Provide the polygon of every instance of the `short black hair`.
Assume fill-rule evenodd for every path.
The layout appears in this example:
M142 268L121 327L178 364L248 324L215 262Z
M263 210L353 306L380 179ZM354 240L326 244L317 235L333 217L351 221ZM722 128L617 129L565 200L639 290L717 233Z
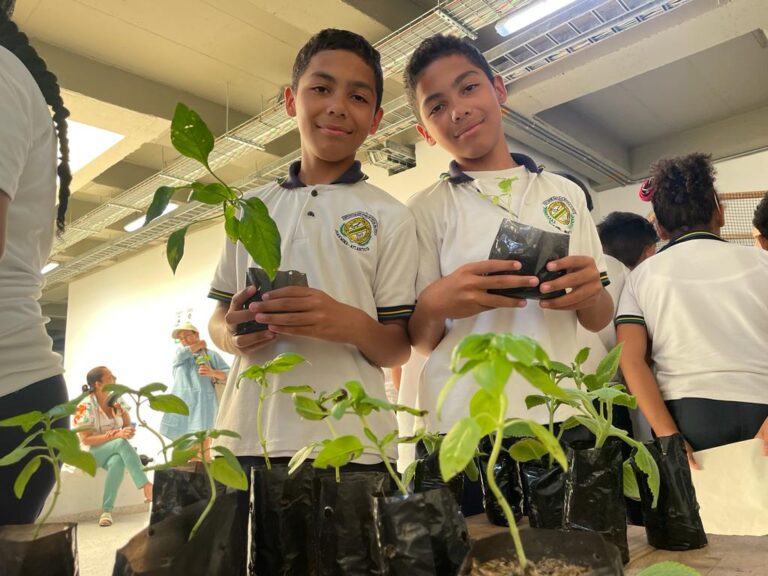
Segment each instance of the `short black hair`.
M590 212L593 210L594 206L592 198L586 186L580 179L569 173L563 172L553 172L556 174L572 182L578 186L582 191L584 193L588 209Z
M766 193L756 208L754 213L753 224L763 237L768 239L768 193Z
M642 253L648 246L656 244L659 240L655 228L645 217L629 212L610 212L597 227L604 253L619 260L626 266L631 269L637 266L640 260Z
M329 28L321 31L310 38L300 50L294 61L292 73L291 86L295 93L300 77L304 74L313 56L320 52L328 50L343 50L351 52L360 57L371 69L374 75L376 99L376 110L380 109L383 95L383 75L379 53L364 37L349 31Z
M424 40L411 55L404 71L403 80L406 94L413 112L417 119L421 119L416 98L416 87L420 76L424 70L435 61L441 58L456 55L464 56L472 64L481 69L490 81L494 81L494 72L481 52L466 39L453 36L438 34Z
M711 161L711 155L703 153L693 153L686 156L660 159L651 166L650 175L652 179L653 191L652 204L658 223L671 235L696 229L709 224L719 204L714 186L715 171Z

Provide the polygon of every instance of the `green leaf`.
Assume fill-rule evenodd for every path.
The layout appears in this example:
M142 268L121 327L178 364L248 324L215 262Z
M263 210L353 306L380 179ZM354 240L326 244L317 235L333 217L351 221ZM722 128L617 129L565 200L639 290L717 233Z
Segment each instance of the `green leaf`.
M38 450L45 450L45 447L38 445L34 446L20 446L16 448L11 452L0 458L0 467L17 463L31 452Z
M509 453L512 458L519 462L526 462L540 459L549 452L547 451L541 442L533 438L525 438L514 443L509 449Z
M513 364L504 357L495 357L479 364L472 370L472 375L480 386L488 392L492 394L498 394L502 392L512 372Z
M621 342L611 350L601 361L598 366L596 373L596 377L600 385L602 385L610 381L616 373L619 367L620 356L622 347Z
M480 425L471 418L464 418L455 423L443 440L439 453L439 462L441 474L445 482L449 480L465 469L474 456L483 434Z
M204 431L209 438L215 439L221 437L237 438L237 439L241 438L240 434L234 431L226 429L212 429L210 430Z
M338 401L331 410L331 414L334 419L339 420L345 415L348 409L352 407L353 403L352 399L345 396L343 400Z
M464 470L465 475L473 482L477 482L479 479L479 471L476 459L472 458Z
M291 370L293 367L306 361L303 356L295 353L281 353L263 366L264 372L269 373L282 373Z
M156 382L145 385L138 390L139 395L147 396L156 392L164 392L168 387L162 383Z
M223 456L215 459L210 463L209 468L212 477L217 481L227 486L240 490L248 490L248 480L242 468L237 459L232 452L223 447L217 446L212 449Z
M397 412L404 412L418 417L422 417L429 413L428 411L414 408L404 405L399 404L391 405L393 410Z
M189 201L197 201L209 205L217 205L221 204L227 200L232 200L237 197L228 187L221 183L217 182L206 184L199 182L194 182L191 186L193 190L189 197Z
M413 460L408 466L404 472L402 476L402 481L405 486L409 486L413 479L420 464L420 460Z
M235 206L231 204L227 204L224 208L225 226L225 231L229 239L235 244L239 238L239 224L240 222L236 215L237 210Z
M0 427L13 427L20 426L25 433L29 431L32 427L43 419L44 414L37 410L1 420L0 421Z
M364 448L361 442L356 436L349 435L340 436L326 443L317 455L314 461L313 466L317 468L338 467L343 466L362 455Z
M284 386L277 391L285 394L304 393L314 393L314 389L308 385L296 385L294 386Z
M636 476L629 460L623 462L623 492L626 497L636 500L640 500L640 492Z
M663 561L650 566L644 569L637 574L637 576L701 576L700 572L688 566L672 561Z
M303 418L307 420L322 420L328 416L328 411L314 399L306 396L294 395L293 397L293 401L296 412Z
M525 399L526 406L529 410L534 407L541 405L546 404L548 399L546 396L536 395L528 395Z
M570 366L560 362L552 361L550 364L550 370L558 376L568 378L572 378L574 374Z
M63 451L80 451L80 444L76 433L68 429L59 428L43 431L42 438L46 445L56 450Z
M571 417L574 419L580 424L586 427L590 432L596 436L600 434L599 424L593 419L585 416L579 415Z
M281 240L279 231L276 224L270 216L267 208L259 198L252 197L241 202L243 213L239 225L239 238L248 253L254 261L264 269L270 279L274 280L281 261Z
M165 186L160 186L155 192L151 203L147 211L143 226L146 226L155 219L162 215L166 209L172 197L175 193L177 189L175 187Z
M577 354L575 358L575 364L579 365L583 364L588 359L590 352L590 347L585 347L580 350Z
M189 227L189 225L173 232L169 237L167 241L166 252L168 262L174 274L184 254L185 242L185 236Z
M537 422L528 420L527 423L536 438L543 446L546 450L561 466L564 471L567 471L568 467L566 455L557 439L549 430Z
M503 437L514 437L518 438L529 437L533 437L534 434L529 425L529 421L524 419L514 418L516 419L511 419L505 422L503 433Z
M631 395L616 389L608 387L604 387L596 390L591 393L595 399L612 404L625 406L633 409L637 409L637 402L635 397Z
M560 424L560 430L565 431L576 427L580 425L579 421L573 416L568 418Z
M598 380L597 376L593 374L589 374L583 377L582 382L587 389L587 390L592 391L599 389L603 386Z
M102 387L102 391L109 393L116 393L121 395L128 394L135 394L139 392L127 386L120 384L107 384Z
M451 366L451 370L455 372L461 358L482 360L486 358L488 348L494 334L472 334L463 338L459 344L454 349L452 353Z
M653 496L652 506L654 509L657 505L660 486L660 476L657 464L648 450L642 443L633 439L623 438L627 443L636 448L633 457L634 461L637 466L647 477L647 482Z
M379 441L375 434L366 426L363 429L365 435L374 445L378 445Z
M345 385L345 387L348 392L350 398L354 401L358 401L362 399L367 397L365 390L361 383L357 381L348 381Z
M199 115L182 103L178 103L174 115L171 125L171 141L175 149L184 156L194 159L207 167L209 155L214 146L214 139L212 134L205 123Z
M314 442L305 446L296 452L290 460L288 466L289 475L293 474L312 454L322 443Z
M97 469L96 459L89 453L78 449L79 450L74 450L60 451L58 456L61 461L77 468L92 476L95 476Z
M162 395L156 395L149 398L149 406L154 410L166 413L172 413L184 415L189 415L189 408L185 402L180 398L172 394L164 394Z
M526 366L520 363L515 363L514 367L529 383L549 397L565 400L567 396L566 392L556 384L549 374L547 370L543 368L535 366Z
M491 394L483 389L479 389L473 396L470 401L469 411L470 417L474 419L480 427L482 436L487 435L497 428L498 422L504 416L500 414L501 404L501 400L498 394Z
M17 477L14 483L14 493L18 499L21 499L24 493L26 487L30 479L39 468L43 457L41 454L33 458L26 464Z
M46 414L46 416L49 420L52 423L65 418L72 416L76 413L78 405L82 399L82 395L79 399L69 401L52 407Z
M526 336L515 334L501 334L497 336L499 340L499 348L503 350L519 362L528 366L533 365L537 359L539 346L537 342Z
M441 412L442 406L451 390L463 375L464 374L455 374L450 377L439 393L436 404L436 414L439 420L441 417Z
M239 375L237 380L236 385L239 389L240 381L243 379L249 379L261 385L261 381L264 377L265 374L264 369L261 365L255 364L250 366Z

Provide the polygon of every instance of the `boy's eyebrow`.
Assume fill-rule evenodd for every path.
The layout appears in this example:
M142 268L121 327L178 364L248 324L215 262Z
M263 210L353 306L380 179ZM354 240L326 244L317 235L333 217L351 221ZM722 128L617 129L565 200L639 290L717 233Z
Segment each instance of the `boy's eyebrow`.
M457 76L453 81L451 85L452 88L455 88L459 85L468 77L480 73L476 70L470 69ZM438 99L443 96L441 92L437 92L430 95L423 100L422 105L427 105L432 101Z
M339 81L332 75L328 73L321 71L311 72L310 76L319 78L335 84ZM360 80L355 80L348 83L351 84L350 85L357 88L365 89L374 94L374 88L368 83L364 81Z

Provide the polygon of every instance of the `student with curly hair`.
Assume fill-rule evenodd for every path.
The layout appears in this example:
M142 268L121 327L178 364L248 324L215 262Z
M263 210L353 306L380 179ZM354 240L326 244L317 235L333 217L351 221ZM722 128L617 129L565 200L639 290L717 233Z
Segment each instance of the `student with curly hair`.
M763 439L764 453L768 456L768 355L765 351L768 327L768 252L728 243L718 235L725 219L715 188L715 172L708 155L697 153L683 157L659 160L651 168L651 179L642 192L652 203L662 238L669 241L665 247L629 274L620 302L616 320L618 340L624 343L621 365L628 386L657 436L668 436L679 431L686 439L690 465L697 468L692 452L757 437ZM646 362L647 342L656 370L655 376Z
M754 230L753 231L753 235L755 239L755 246L764 250L768 250L768 193L766 193L758 205L755 210L753 221Z
M10 18L14 0L0 0L0 420L34 410L45 411L68 399L61 358L52 352L52 342L45 329L45 321L38 302L43 282L41 271L51 251L55 219L58 231L63 232L71 179L66 118L70 114L64 106L57 80ZM37 517L54 483L54 471L46 464L30 481L21 500L13 495L14 478L37 453L33 452L16 464L0 468L0 525L32 522ZM20 429L2 427L0 431L0 458L18 446L27 434ZM59 185L59 205L56 209L57 147L60 154L58 167Z

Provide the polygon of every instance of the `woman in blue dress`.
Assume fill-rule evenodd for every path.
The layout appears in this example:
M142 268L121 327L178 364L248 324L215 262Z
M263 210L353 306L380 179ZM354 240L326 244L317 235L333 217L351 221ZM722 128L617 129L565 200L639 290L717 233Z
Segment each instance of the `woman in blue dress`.
M173 440L187 433L213 428L215 424L218 406L215 386L217 382L225 382L230 368L217 352L208 349L205 341L200 339L198 329L189 322L174 329L172 333L173 338L179 340L182 346L177 349L173 365L174 384L171 392L184 400L189 408L189 416L165 412L160 425L160 433Z

